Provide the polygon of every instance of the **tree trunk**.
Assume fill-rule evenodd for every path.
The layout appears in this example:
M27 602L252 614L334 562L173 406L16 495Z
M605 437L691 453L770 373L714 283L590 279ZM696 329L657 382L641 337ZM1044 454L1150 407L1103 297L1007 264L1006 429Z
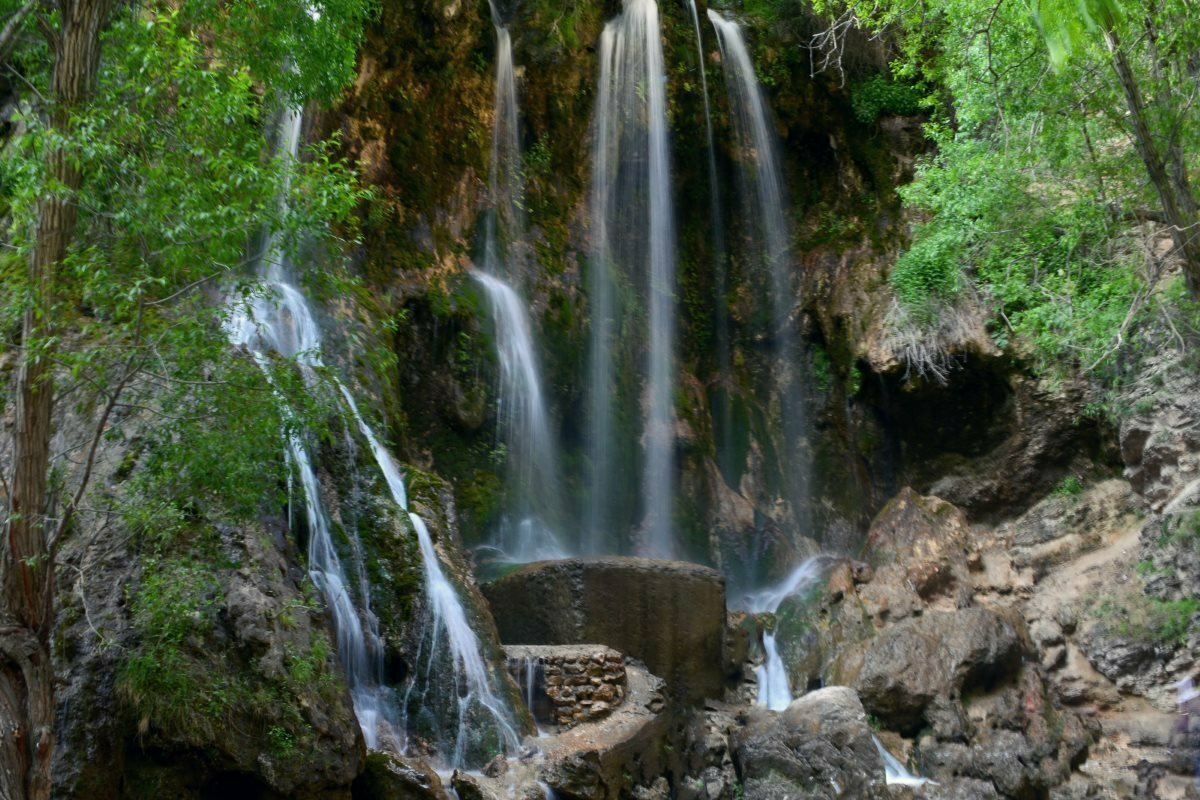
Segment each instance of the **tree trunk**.
M1134 74L1115 31L1107 30L1104 36L1112 56L1114 68L1126 100L1133 127L1134 143L1157 193L1178 254L1181 260L1188 288L1194 298L1200 299L1200 218L1195 197L1191 194L1186 168L1182 161L1168 165L1150 129L1146 116L1145 104ZM1181 158L1177 152L1168 154Z
M48 800L50 795L54 705L52 664L49 647L54 615L54 566L47 536L47 481L53 405L52 342L56 276L74 235L77 216L75 196L82 178L62 148L52 148L47 155L47 174L54 190L45 192L37 204L35 241L28 268L32 301L24 316L22 336L23 356L17 378L13 476L5 543L0 549L0 720L0 800ZM89 95L99 66L100 34L116 0L63 0L59 4L61 26L54 40L55 63L51 83L52 96L51 125L63 138L70 135L71 115Z

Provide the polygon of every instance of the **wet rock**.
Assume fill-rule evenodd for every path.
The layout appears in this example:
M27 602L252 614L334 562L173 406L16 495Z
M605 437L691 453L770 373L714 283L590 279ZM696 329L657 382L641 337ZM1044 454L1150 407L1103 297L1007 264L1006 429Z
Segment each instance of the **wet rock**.
M439 777L428 764L422 761L379 752L373 752L367 756L364 772L353 782L353 800L450 800Z
M82 549L66 549L64 559L89 569L63 572L62 621L57 635L64 661L61 673L59 743L55 753L56 798L88 800L118 796L119 785L148 787L144 796L189 797L220 791L270 792L300 798L347 793L365 757L362 737L330 640L327 615L314 609L291 547L269 530L218 528L211 533L225 560L204 573L204 581L196 581L184 561L165 558L155 564L156 573L145 573L122 531L102 532L94 541L81 537ZM134 682L126 668L131 659L163 652L151 649L160 619L137 616L135 598L168 570L177 581L171 588L187 599L192 591L204 601L188 620L197 632L166 653L182 681L164 684L152 673ZM296 680L295 672L309 669L310 680ZM209 691L225 693L220 701L206 695Z
M933 612L890 626L867 644L859 659L849 659L846 664L847 674L869 711L902 731L915 731L924 722L926 708L938 696L953 696L965 689L994 682L1013 671L1020 657L1019 637L1011 622L991 611L977 608L945 612Z
M451 785L460 800L505 800L486 786L477 776L459 770L455 770L451 778Z
M776 714L758 709L753 711L745 727L735 733L733 740L734 758L743 781L745 800L777 800L839 796L862 798L888 798L882 761L875 747L863 707L854 691L846 687L828 687L808 694L796 700L783 712Z
M693 564L635 558L603 557L533 563L483 586L504 644L603 644L644 662L653 673L667 679L669 690L692 700L721 694L725 684L723 653L726 617L723 576L713 570Z
M651 786L639 786L635 787L632 793L633 800L667 800L671 797L669 784L666 778L660 777Z

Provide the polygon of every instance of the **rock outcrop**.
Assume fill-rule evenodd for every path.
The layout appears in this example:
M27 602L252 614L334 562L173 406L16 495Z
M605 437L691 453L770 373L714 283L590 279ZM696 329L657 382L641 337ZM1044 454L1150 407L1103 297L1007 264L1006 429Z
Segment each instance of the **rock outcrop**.
M100 535L79 550L67 550L67 560L86 568L65 573L59 647L65 657L58 697L60 726L55 757L56 797L96 800L122 796L200 798L212 792L272 792L301 799L347 789L363 765L363 740L328 629L329 621L306 583L293 551L279 533L257 529L216 531L207 546L221 546L226 565L202 569L187 557L175 555L147 562L124 550L121 534Z
M781 800L809 798L848 797L884 800L890 796L884 782L884 765L874 743L864 708L854 691L846 687L830 687L809 693L796 700L784 711L777 714L760 710L753 711L745 726L734 734L734 759L743 781L744 797L748 800Z
M971 608L950 612L931 612L887 627L869 643L856 666L853 657L844 662L843 671L861 696L864 706L891 727L910 734L937 720L929 718L939 712L934 701L944 704L958 700L963 693L997 684L1014 674L1021 658L1020 637L1011 622L986 609Z
M353 783L353 800L450 800L437 773L424 762L381 752L374 752L367 756L364 770Z
M536 562L482 586L494 614L504 644L604 644L645 663L652 672L666 679L670 691L692 700L720 696L724 690L723 650L725 627L725 583L717 571L693 564L636 558L604 557Z
M1130 483L1135 491L1146 499L1154 511L1173 511L1190 507L1200 508L1200 380L1193 369L1175 357L1164 356L1149 361L1125 399L1133 411L1120 425L1120 449Z

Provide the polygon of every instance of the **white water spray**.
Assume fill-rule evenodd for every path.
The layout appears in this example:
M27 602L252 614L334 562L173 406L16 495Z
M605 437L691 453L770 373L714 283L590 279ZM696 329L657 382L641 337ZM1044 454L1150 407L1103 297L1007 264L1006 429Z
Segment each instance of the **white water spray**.
M895 785L915 787L920 787L927 784L938 785L936 781L910 773L899 760L886 749L877 737L872 736L872 740L884 763L885 769L885 780L887 785Z
M785 599L808 590L818 584L823 575L823 566L828 560L821 555L806 560L777 585L755 592L744 595L738 605L741 609L753 614L768 613L775 614ZM772 630L763 634L764 662L755 671L758 685L757 704L774 711L784 711L793 699L786 667L778 651L775 634Z
M371 611L365 574L360 581L361 604L356 607L331 536L329 519L321 500L321 488L306 447L298 433L287 436L287 457L299 473L309 530L308 561L310 576L324 596L333 616L339 657L345 669L356 714L369 749L380 746L382 737L398 740L394 725L396 709L383 679L382 644L375 615ZM277 241L272 237L262 273L265 291L246 306L236 306L227 326L232 344L246 347L267 373L270 351L298 361L309 384L316 385L316 370L322 366L320 329L302 292L290 279ZM489 711L510 751L520 743L503 704L491 689L488 672L476 637L454 589L444 575L425 524L415 513L407 514L418 537L433 618L431 652L436 649L439 632L445 630L456 674L464 678L467 691L458 695L461 716L453 763L460 764L466 739L465 711L473 701ZM403 479L389 453L362 416L347 386L334 379L362 435L366 438L397 507L408 512L407 495ZM290 110L285 114L282 142L293 161L297 156L301 118L298 111ZM354 538L352 548L359 554L361 545Z

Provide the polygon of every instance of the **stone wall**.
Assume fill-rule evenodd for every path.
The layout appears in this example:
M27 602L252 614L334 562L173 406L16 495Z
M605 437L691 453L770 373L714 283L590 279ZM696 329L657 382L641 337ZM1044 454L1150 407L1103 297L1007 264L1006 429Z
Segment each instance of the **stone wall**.
M671 694L693 701L723 696L726 680L723 663L725 615L725 584L720 572L694 564L623 557L594 557L532 563L481 587L492 607L503 645L564 645L603 644L644 663L652 673L666 680Z
M526 703L539 725L556 725L561 729L567 729L579 723L599 720L609 715L625 699L627 684L624 657L616 651L602 645L577 645L573 646L510 646L505 648L509 672L520 688Z

